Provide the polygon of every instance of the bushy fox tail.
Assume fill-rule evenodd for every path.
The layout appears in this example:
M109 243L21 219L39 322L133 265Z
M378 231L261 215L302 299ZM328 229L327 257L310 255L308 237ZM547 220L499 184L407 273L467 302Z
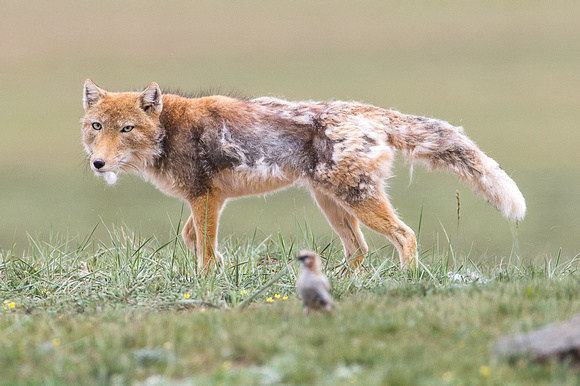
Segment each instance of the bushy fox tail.
M469 184L473 190L482 196L507 218L518 221L524 218L526 210L525 199L515 183L502 169L499 164L480 150L473 141L468 138L461 127L455 127L446 122L432 119L395 113L387 117L386 130L390 143L405 154L407 160L412 162L421 161L430 169L452 171L463 181Z

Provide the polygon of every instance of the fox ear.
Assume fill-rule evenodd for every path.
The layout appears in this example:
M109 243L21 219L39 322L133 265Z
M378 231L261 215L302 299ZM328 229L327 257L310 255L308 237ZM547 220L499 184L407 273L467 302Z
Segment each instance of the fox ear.
M84 84L83 97L83 101L84 109L87 110L95 104L105 96L106 91L100 88L89 79L87 79Z
M162 93L157 83L153 82L140 94L139 99L142 109L148 114L157 114L161 113L162 109Z

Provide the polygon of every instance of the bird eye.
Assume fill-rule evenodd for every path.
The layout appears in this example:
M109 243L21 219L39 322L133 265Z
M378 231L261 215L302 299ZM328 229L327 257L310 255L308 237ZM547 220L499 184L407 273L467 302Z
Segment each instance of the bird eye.
M92 128L95 130L100 130L102 129L102 125L100 123L96 122L95 122L93 123L92 124Z
M135 126L126 126L120 131L126 133L131 131L134 127Z

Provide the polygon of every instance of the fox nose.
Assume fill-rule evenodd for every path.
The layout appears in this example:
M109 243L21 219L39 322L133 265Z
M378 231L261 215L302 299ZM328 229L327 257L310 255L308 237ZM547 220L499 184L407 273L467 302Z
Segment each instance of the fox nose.
M93 164L96 169L100 169L105 166L105 161L102 159L97 159L93 161Z

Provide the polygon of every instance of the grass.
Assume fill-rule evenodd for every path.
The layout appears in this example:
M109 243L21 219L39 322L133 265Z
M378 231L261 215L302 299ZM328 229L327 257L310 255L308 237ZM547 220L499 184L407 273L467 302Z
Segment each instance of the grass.
M558 255L542 264L527 263L516 256L494 265L474 263L469 254L459 255L448 242L444 247L436 245L422 253L420 270L400 271L389 247L369 253L362 273L340 277L332 273L340 268L342 250L338 241L315 240L306 227L301 240L288 241L279 236L263 240L230 238L221 243L227 267L206 276L197 274L193 259L177 236L164 241L132 234L124 227L107 229L111 239L106 244L92 241L92 233L81 239L52 236L45 240L31 238L29 251L18 258L12 251L1 251L0 279L0 365L1 383L92 384L170 383L283 384L422 384L573 383L578 374L567 362L538 365L522 357L511 362L491 356L492 343L501 335L527 330L569 317L580 309L580 282L578 278L579 257L563 263ZM332 315L304 316L294 286L298 269L294 259L297 243L321 252L338 307Z

